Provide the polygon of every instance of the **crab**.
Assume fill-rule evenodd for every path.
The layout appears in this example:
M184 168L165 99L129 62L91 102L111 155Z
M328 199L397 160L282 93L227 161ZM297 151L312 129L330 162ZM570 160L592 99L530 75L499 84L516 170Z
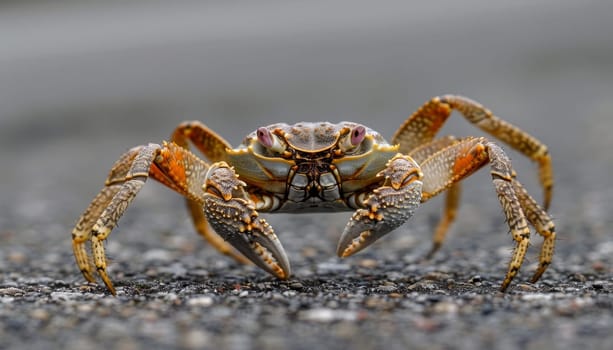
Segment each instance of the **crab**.
M521 129L497 117L478 102L456 95L445 95L430 99L403 123L388 143L378 132L358 123L303 122L292 125L281 123L260 127L246 136L242 144L236 148L199 121L182 122L174 131L169 142L137 146L124 153L113 166L103 188L81 216L72 232L72 246L77 265L87 281L94 282L96 272L113 296L117 293L107 272L104 242L147 179L151 177L184 196L197 231L218 250L243 263L252 263L280 279L289 279L290 265L282 245L269 224L259 216L259 212L315 212L354 211L338 242L337 255L347 258L404 224L421 204L441 193L446 192L443 214L434 232L432 248L426 256L432 256L441 246L458 210L460 195L460 181L489 163L493 184L515 244L511 260L499 290L505 291L520 269L530 242L530 224L543 238L538 265L530 282L536 282L551 264L556 236L554 224L547 212L552 197L553 172L547 146ZM544 204L539 205L517 179L510 160L501 147L484 137L437 137L437 133L455 109L469 122L538 163L540 185L544 193ZM190 142L209 160L202 160L189 150Z

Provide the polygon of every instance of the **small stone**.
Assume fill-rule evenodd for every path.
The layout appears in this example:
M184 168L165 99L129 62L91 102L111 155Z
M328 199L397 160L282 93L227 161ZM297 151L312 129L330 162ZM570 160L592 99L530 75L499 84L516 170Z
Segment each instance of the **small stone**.
M52 300L57 301L63 301L74 300L83 296L81 293L71 292L52 292L50 296Z
M582 283L587 281L587 279L583 274L579 273L575 273L571 275L570 274L569 278L574 281L578 282L582 282Z
M534 285L527 284L523 283L520 283L515 286L516 291L517 290L527 292L534 292L538 290Z
M326 308L318 308L304 311L300 313L300 318L307 321L310 321L326 323L336 321L354 321L358 319L358 315L356 311L342 310L338 310Z
M378 292L389 293L393 292L397 290L397 286L394 284L390 284L392 285L385 284L387 285L381 285L377 287L377 290Z
M439 330L437 329L441 328L441 323L430 318L425 318L421 317L416 319L415 319L413 323L416 329L423 331L430 331L428 332Z
M187 301L187 305L191 306L195 306L206 307L213 305L214 301L212 297L206 296L202 296L198 297L192 298Z
M288 286L293 289L300 290L304 288L304 285L302 283L298 282L293 282Z
M482 281L482 277L480 275L476 275L472 277L471 277L468 282L472 284L480 284Z
M457 304L450 302L439 302L435 304L434 303L433 310L435 313L444 314L453 314L457 313L459 308Z
M296 291L292 290L287 290L289 291L284 291L282 294L283 296L288 297L293 297L297 295Z
M379 262L377 260L373 259L363 259L359 261L359 266L365 268L374 268L378 266L379 264Z
M10 288L4 288L0 289L0 295L4 295L19 296L24 294L25 293L24 290L18 288L12 287L8 287Z
M420 289L433 290L437 288L437 286L433 281L427 280L421 280L407 287L407 290L411 291Z
M49 319L50 315L48 311L43 309L38 308L36 309L35 309L30 312L30 316L35 319L42 321L45 321Z
M450 279L451 277L449 274L441 272L435 271L427 273L424 277L424 279L436 281L442 281Z
M200 349L205 347L210 341L210 337L208 333L204 331L200 330L192 330L188 332L183 338L184 346L189 349Z

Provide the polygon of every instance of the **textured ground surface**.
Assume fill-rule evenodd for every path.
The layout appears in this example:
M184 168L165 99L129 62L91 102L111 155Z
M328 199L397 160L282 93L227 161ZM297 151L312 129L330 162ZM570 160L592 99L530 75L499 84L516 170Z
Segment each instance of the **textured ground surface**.
M613 349L613 192L611 188L613 111L613 58L611 8L606 2L536 1L488 7L478 0L406 7L351 7L351 17L339 14L357 3L337 0L298 9L271 1L255 5L219 2L184 2L168 7L132 1L108 5L74 5L65 0L59 8L13 2L0 12L0 138L0 349L86 349L194 348L261 349L407 349ZM100 187L112 162L130 146L163 139L181 119L201 119L235 144L258 125L281 121L352 120L367 124L390 136L408 114L431 96L449 92L468 95L547 142L553 154L556 184L552 209L559 235L554 264L537 284L526 283L536 265L540 239L536 234L523 269L505 295L497 291L505 272L512 245L486 171L466 181L460 217L439 254L431 262L422 262L442 203L436 199L419 210L411 222L355 257L341 261L334 256L336 242L350 214L268 215L292 262L293 278L278 282L252 267L241 266L217 254L194 233L180 197L153 183L146 185L106 244L119 296L111 297L102 287L84 283L73 262L69 233L76 219ZM510 152L521 178L536 198L541 198L533 164ZM458 117L453 117L445 133L482 135Z

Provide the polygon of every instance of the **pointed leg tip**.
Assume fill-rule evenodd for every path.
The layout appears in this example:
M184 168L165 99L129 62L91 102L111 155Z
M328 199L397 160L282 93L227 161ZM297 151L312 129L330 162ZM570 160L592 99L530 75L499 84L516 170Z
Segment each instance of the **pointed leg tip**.
M116 296L116 291L111 280L110 279L105 269L99 267L98 272L98 273L105 285L109 291L113 296Z
M428 261L432 260L432 259L438 251L440 249L441 245L440 243L434 243L429 252L425 255L423 259L424 261Z

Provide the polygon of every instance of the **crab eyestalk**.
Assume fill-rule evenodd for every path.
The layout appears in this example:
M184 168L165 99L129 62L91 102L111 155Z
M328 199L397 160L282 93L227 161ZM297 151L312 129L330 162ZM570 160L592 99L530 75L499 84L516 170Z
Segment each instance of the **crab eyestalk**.
M257 128L257 138L259 143L266 148L271 150L277 153L281 153L285 151L286 148L276 135L273 134L268 128L264 127Z
M340 140L339 145L340 149L344 152L348 152L353 150L359 146L365 138L366 133L366 129L363 125L359 125L351 129L349 133Z

